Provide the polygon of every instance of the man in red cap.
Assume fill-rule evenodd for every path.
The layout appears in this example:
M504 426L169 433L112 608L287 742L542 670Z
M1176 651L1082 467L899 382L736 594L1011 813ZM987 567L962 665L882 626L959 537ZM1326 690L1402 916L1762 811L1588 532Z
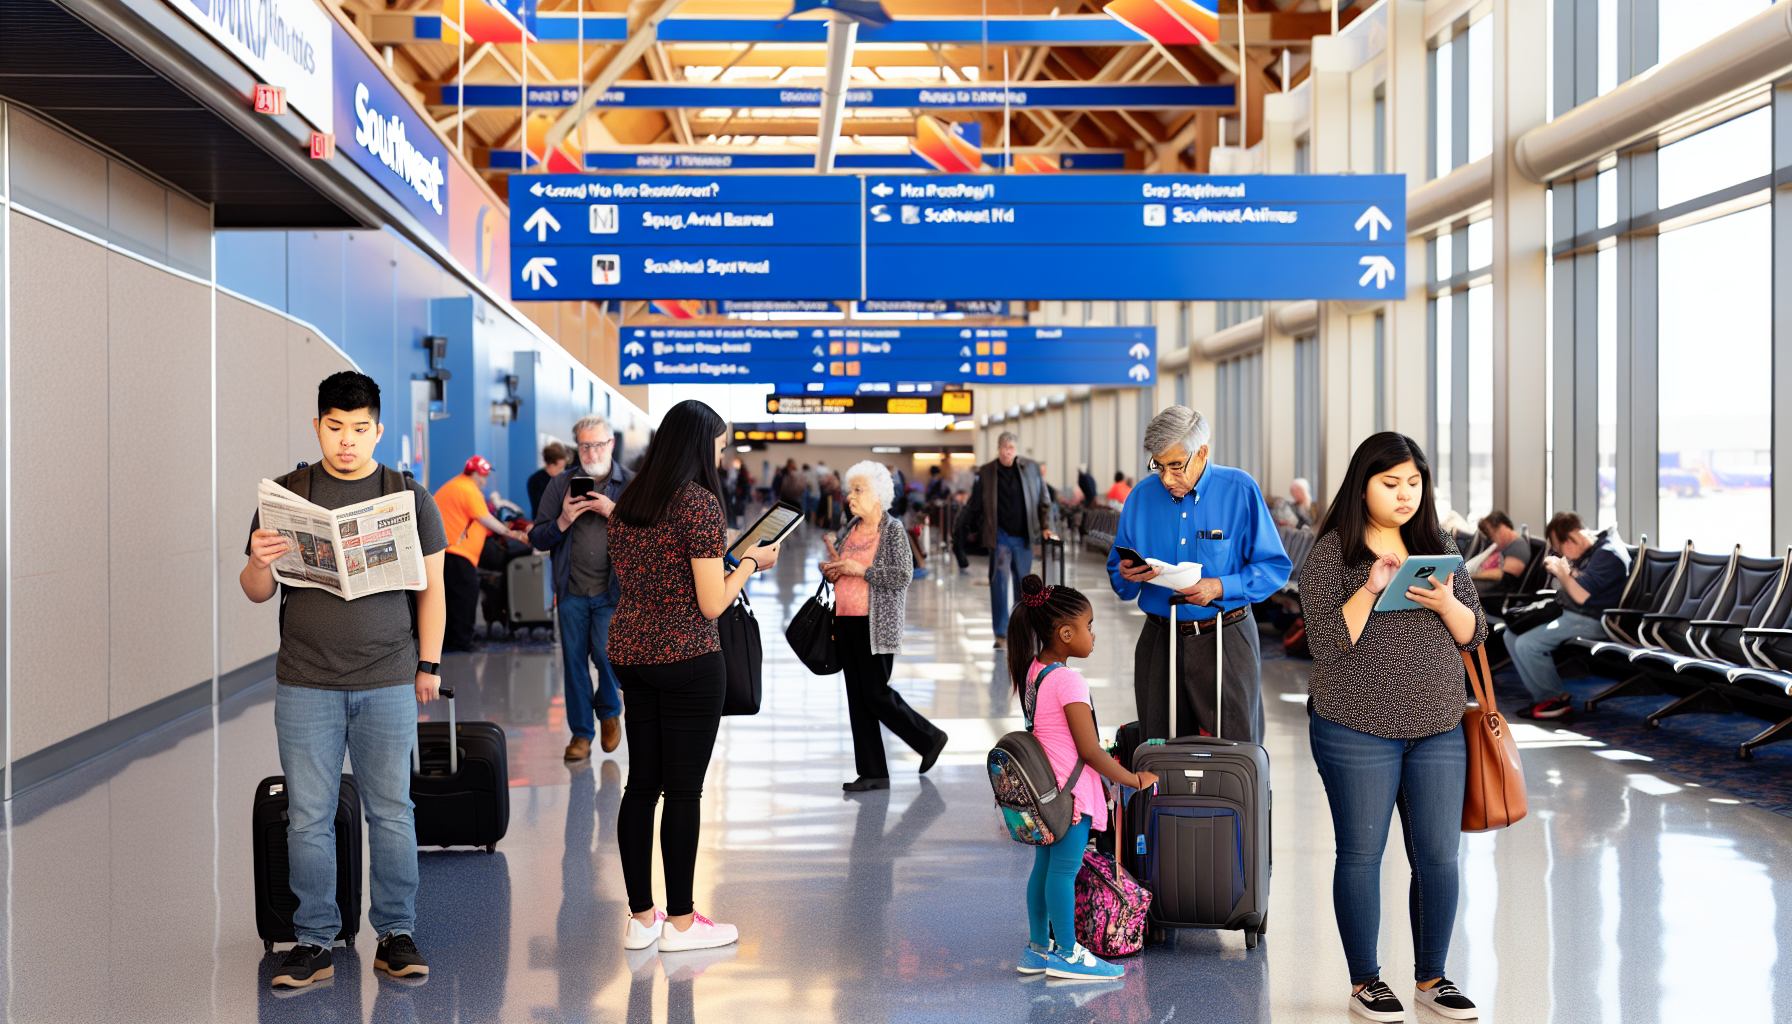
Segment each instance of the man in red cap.
M471 651L473 644L473 633L480 590L477 565L487 535L497 533L527 543L528 533L509 529L491 514L483 493L492 470L489 460L476 454L466 462L463 472L444 484L434 496L442 515L444 530L449 543L443 569L447 617L443 650L448 651Z

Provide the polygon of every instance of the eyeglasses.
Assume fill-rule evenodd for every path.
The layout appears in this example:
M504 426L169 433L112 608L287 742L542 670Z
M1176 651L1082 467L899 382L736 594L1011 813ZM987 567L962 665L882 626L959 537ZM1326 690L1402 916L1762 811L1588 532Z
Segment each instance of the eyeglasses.
M1180 475L1189 465L1187 460L1170 463L1161 463L1153 458L1150 462L1150 471L1161 473L1165 472Z
M613 444L615 439L611 438L600 442L592 443L581 443L576 446L581 453L596 453Z

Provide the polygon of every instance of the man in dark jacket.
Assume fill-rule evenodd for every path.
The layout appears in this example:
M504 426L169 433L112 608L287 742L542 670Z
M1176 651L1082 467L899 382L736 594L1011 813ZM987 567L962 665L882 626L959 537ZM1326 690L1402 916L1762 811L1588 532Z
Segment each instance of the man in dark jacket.
M1004 648L1010 604L1009 582L1012 577L1014 597L1018 598L1021 581L1031 570L1033 548L1041 538L1053 538L1050 500L1036 463L1017 454L1018 437L1005 431L998 438L998 457L979 468L965 512L974 536L991 551L990 580L995 647Z
M620 596L619 582L611 569L607 543L607 520L632 473L613 460L614 436L604 417L596 414L581 418L575 426L576 457L567 470L550 481L537 508L537 521L529 535L535 550L550 550L563 650L566 719L573 736L564 755L569 762L588 759L597 724L601 726L601 743L604 753L614 752L620 741L621 695L618 680L607 658L608 630ZM589 496L568 497L572 482L582 478L596 480ZM590 666L596 665L598 682L594 688Z
M1522 717L1537 719L1560 718L1572 712L1572 703L1554 663L1552 651L1573 638L1604 638L1601 616L1620 601L1630 570L1629 553L1613 528L1596 535L1587 530L1577 513L1566 511L1557 513L1548 524L1545 539L1555 554L1545 557L1545 568L1554 579L1557 600L1565 609L1557 619L1507 640L1508 652L1534 703L1518 712Z

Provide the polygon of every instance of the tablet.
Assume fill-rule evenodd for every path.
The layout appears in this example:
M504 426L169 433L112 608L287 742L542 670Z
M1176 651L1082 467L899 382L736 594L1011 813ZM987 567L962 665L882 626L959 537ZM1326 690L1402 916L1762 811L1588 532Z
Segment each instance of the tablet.
M777 543L783 540L802 522L802 510L785 502L773 506L748 530L741 534L725 555L725 564L730 568L738 566L742 558L749 555L752 548Z
M1459 555L1420 555L1408 557L1402 564L1392 581L1379 597L1374 606L1373 611L1411 610L1424 607L1408 597L1406 592L1409 587L1416 585L1430 586L1432 577L1441 580L1449 576L1463 560Z

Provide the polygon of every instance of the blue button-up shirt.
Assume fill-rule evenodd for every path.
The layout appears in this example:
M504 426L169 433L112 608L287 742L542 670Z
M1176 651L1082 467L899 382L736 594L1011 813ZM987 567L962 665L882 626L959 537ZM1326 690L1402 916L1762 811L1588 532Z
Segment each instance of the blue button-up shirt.
M1243 471L1208 463L1195 488L1178 503L1156 474L1141 481L1126 498L1115 539L1115 548L1129 547L1143 556L1174 564L1187 561L1201 564L1203 578L1218 578L1223 596L1214 605L1178 605L1179 620L1205 620L1216 616L1216 605L1227 611L1264 600L1286 584L1292 568L1268 509L1253 478ZM1142 611L1168 617L1173 590L1156 584L1125 581L1119 571L1121 556L1113 549L1106 563L1114 591L1124 600L1138 599Z

